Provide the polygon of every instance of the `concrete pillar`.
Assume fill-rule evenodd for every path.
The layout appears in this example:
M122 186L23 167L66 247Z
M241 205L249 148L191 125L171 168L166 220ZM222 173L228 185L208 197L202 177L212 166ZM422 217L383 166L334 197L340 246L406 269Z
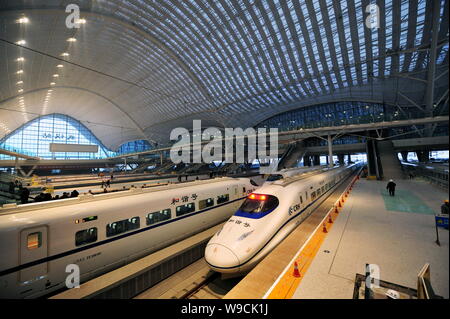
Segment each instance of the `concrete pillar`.
M351 154L347 154L347 162L349 163L353 162L351 160Z
M303 157L303 160L304 166L311 166L311 160L310 156L306 155Z
M314 166L319 165L320 165L320 155L314 155L313 160L313 162Z
M345 163L344 158L344 154L338 154L337 157L338 155L338 160L340 165L344 165Z
M328 148L328 152L327 163L330 168L332 168L334 166L333 159L332 144L332 140L331 135L328 135L327 142Z

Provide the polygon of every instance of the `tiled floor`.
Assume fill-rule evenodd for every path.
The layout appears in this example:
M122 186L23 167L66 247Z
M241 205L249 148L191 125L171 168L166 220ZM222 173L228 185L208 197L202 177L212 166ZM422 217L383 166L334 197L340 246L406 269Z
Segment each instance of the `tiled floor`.
M357 183L343 209L303 279L293 298L352 298L355 274L359 273L364 274L366 263L379 265L380 279L386 281L413 288L417 288L417 274L425 263L430 263L432 286L437 294L449 299L449 231L439 228L441 246L436 246L436 232L433 213L439 213L442 201L448 198L448 193L421 180L405 180L397 181L396 197L390 197L385 188L387 182L360 180Z

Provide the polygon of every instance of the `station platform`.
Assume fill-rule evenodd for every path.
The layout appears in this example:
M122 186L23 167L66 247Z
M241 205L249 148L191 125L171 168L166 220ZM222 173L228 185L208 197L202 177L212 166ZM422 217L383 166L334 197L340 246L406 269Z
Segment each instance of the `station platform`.
M417 289L417 276L424 264L429 263L431 272L431 283L435 293L445 298L449 298L449 231L439 227L440 247L436 243L436 232L434 215L440 213L440 207L444 199L448 199L447 192L422 180L398 180L395 197L390 197L385 187L388 182L360 179L355 185L349 197L324 240L311 264L303 275L299 284L291 299L349 299L353 297L355 277L356 273L365 274L365 264L375 264L379 266L381 280Z

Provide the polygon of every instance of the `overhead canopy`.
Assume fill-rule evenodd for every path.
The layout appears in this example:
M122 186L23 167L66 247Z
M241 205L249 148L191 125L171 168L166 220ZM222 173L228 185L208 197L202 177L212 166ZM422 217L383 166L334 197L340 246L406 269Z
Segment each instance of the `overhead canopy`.
M26 122L44 114L63 113L81 121L108 147L113 150L126 141L144 139L162 144L168 141L171 129L177 127L192 128L192 119L201 119L203 126L248 127L281 112L305 106L336 101L368 101L429 110L427 95L430 91L429 71L434 73L433 102L448 102L448 0L436 1L412 0L377 0L378 7L369 7L370 0L336 0L210 1L202 0L170 1L133 0L83 1L37 0L31 1L5 0L0 3L0 139ZM80 7L80 17L86 21L77 28L68 28L66 6L74 3ZM436 70L430 69L431 50L435 52ZM437 37L433 45L433 29Z

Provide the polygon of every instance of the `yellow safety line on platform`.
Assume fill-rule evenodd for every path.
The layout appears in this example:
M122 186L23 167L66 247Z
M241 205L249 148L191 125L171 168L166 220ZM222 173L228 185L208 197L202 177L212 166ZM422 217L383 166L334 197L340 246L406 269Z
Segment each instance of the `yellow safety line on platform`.
M348 198L349 192L352 189L353 185L359 176L357 176L344 191L332 209L331 208L322 221L312 234L309 240L301 249L295 258L291 261L291 265L288 270L284 272L279 280L267 297L267 299L291 299L302 280L307 270L315 257L327 235L333 225L339 214L338 207L342 207L339 204L344 202ZM294 265L297 261L300 277L294 276ZM332 222L329 221L330 215ZM324 226L326 227L326 233Z

